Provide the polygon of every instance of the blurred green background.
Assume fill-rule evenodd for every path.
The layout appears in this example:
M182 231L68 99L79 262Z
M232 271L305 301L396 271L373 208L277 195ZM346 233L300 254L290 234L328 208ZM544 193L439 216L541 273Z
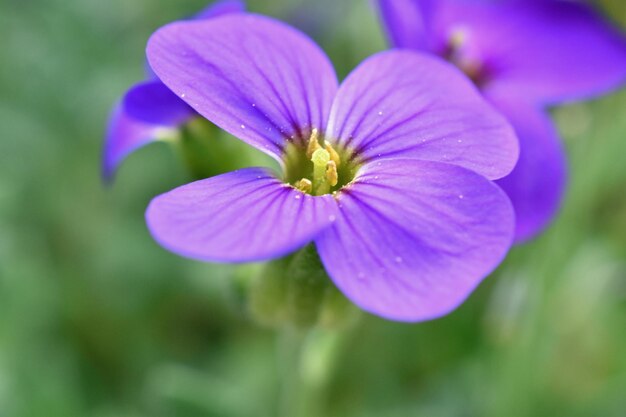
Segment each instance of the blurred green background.
M0 417L274 416L292 394L284 382L286 358L279 333L251 323L236 284L244 269L185 260L163 250L152 241L144 225L143 212L150 198L189 180L176 154L164 143L146 147L125 162L113 187L105 188L99 179L99 157L109 109L126 88L143 77L145 41L158 26L191 14L207 5L201 0L0 0L0 363ZM514 249L503 266L456 312L440 320L412 325L393 323L366 315L344 334L317 333L304 356L305 373L314 387L302 403L308 416L489 416L615 416L626 416L626 90L595 101L554 110L570 156L571 183L561 215L545 234L528 245ZM248 2L251 10L279 17L308 32L327 50L342 77L364 57L385 47L377 22L366 0L259 0ZM626 25L626 2L615 0L602 3L612 19Z

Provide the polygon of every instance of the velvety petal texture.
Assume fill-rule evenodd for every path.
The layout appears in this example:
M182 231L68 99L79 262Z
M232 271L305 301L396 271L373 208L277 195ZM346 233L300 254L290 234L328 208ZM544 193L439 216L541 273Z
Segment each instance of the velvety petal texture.
M396 50L380 53L366 60L353 71L342 84L333 105L328 131L328 135L366 160L374 158L405 157L456 164L480 173L490 179L502 178L512 170L518 157L518 143L510 124L485 101L470 81L453 66L438 58L417 52Z
M560 143L557 132L548 115L532 106L518 101L501 98L491 98L494 103L509 119L513 125L520 141L521 149L520 158L517 165L511 174L497 182L507 193L513 204L516 215L516 241L522 242L536 235L544 229L557 212L562 200L566 183L566 168L565 155Z
M312 128L323 128L326 124L331 104L337 88L337 82L333 67L324 53L305 35L282 23L266 17L246 14L235 14L208 21L173 23L157 31L149 41L147 52L150 64L161 80L199 113L220 127L265 152L279 158L286 140L301 140L309 135Z
M157 197L150 203L146 213L148 226L153 236L162 246L175 253L198 260L229 262L244 262L268 259L283 256L303 246L336 220L338 213L337 205L331 195L316 197L305 194L281 182L266 169L258 168L248 168L188 184Z
M508 199L499 187L478 174L457 166L435 162L396 159L375 161L363 167L356 181L337 197L341 213L334 225L321 234L316 243L320 256L330 276L343 293L363 309L386 318L405 321L417 321L435 318L448 313L462 303L471 292L502 260L512 241L514 225L512 208Z
M176 131L170 126L145 122L129 115L122 102L115 107L110 117L102 155L102 176L105 181L111 181L113 178L117 169L124 159L132 152L141 147L158 139L175 135Z

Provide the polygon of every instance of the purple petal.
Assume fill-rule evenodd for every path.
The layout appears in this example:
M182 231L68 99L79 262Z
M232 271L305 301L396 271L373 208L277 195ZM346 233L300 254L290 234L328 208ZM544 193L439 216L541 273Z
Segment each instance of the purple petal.
M144 122L130 116L126 111L122 103L116 105L110 117L102 157L102 175L105 181L110 181L121 163L128 155L137 149L162 137L169 136L174 134L174 129L171 127Z
M376 2L384 28L391 43L394 47L407 48L422 50L428 49L430 33L430 18L433 11L434 4L432 0L423 0L419 1L415 0L377 0Z
M324 232L315 241L324 265L335 283L344 294L363 309L386 318L404 321L417 321L435 318L448 313L462 303L474 289L502 260L511 244L514 224L514 215L509 200L499 187L474 172L449 164L415 160L392 159L373 162L364 167L350 190L341 193L338 198L341 214L333 227Z
M461 28L465 31L472 54L481 58L489 69L491 81L483 87L492 94L517 96L542 104L557 103L564 100L581 99L600 94L615 88L626 81L626 39L588 5L569 1L522 1L510 2L499 5L463 4L446 0L446 10L439 18L440 36L449 36L453 28Z
M365 61L351 73L341 86L333 105L328 131L330 137L336 139L365 159L392 157L408 157L449 163L462 166L475 171L491 179L501 178L511 171L518 157L518 144L513 131L507 121L486 102L468 79L451 65L437 58L416 52L396 50L377 54Z
M242 1L236 0L223 0L212 3L204 9L185 20L204 20L219 17L227 14L245 12L245 5ZM146 73L148 79L158 79L157 75L153 71L148 63L146 61Z
M336 75L326 55L305 35L284 24L266 17L246 14L235 14L208 21L182 22L171 24L157 31L148 42L147 54L152 67L162 81L202 115L223 129L278 159L286 139L306 137L312 127L323 128L326 124L329 111L337 86Z
M517 132L520 143L520 158L513 172L505 178L498 180L498 184L505 190L512 202L516 213L516 241L521 242L534 236L547 226L556 214L561 203L566 182L566 168L565 157L555 128L547 115L531 106L514 101L494 98L493 102L500 111L509 118Z
M198 20L205 19L209 19L232 13L239 13L245 11L245 5L243 1L235 0L223 0L221 1L217 1L211 4L201 11L194 15L194 19Z
M184 102L162 83L158 81L147 81L136 85L127 92L123 100L123 105L126 112L129 116L145 123L167 126L177 126L183 124L196 114L193 109Z
M242 262L262 260L282 256L297 249L313 239L321 231L331 225L337 214L337 206L331 195L316 197L310 196L282 183L266 170L261 168L248 168L188 184L155 198L148 207L146 214L148 226L153 236L162 246L175 253L198 260L225 262Z

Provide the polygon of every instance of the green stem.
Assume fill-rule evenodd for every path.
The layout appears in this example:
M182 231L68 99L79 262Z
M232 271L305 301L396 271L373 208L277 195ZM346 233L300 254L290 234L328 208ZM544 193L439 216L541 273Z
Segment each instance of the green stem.
M277 354L277 363L281 380L280 382L279 403L278 415L285 417L299 417L301 414L302 377L301 370L301 360L305 336L304 332L290 326L284 328L279 336Z
M281 376L280 406L279 415L286 417L322 417L327 415L327 389L333 376L336 364L345 343L350 338L351 330L340 331L317 329L304 331L291 327L285 327L280 335L278 354L277 358Z

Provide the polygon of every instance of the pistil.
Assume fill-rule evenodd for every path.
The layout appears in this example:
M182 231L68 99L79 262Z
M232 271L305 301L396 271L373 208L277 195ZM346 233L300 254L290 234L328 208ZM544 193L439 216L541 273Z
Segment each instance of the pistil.
M330 183L327 177L328 165L331 161L329 152L319 147L312 155L311 160L313 163L313 190L316 195L328 194L330 190Z
M330 158L335 164L335 169L340 166L341 162L340 156L339 155L336 151L329 143L325 143L325 150L330 154Z
M307 148L306 154L309 159L311 159L315 151L316 151L321 148L320 144L319 143L319 132L317 128L314 128L311 133L311 134Z

